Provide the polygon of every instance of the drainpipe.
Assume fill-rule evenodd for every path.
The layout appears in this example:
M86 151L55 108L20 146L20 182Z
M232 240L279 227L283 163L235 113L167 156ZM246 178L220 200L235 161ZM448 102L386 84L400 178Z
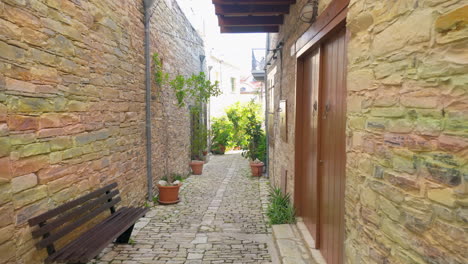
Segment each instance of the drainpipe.
M269 117L268 110L269 112L269 107L268 92L269 94L268 86L267 73L268 63L267 61L269 52L270 40L270 36L267 32L266 42L265 61L266 63L264 67L264 76L265 98L265 120L266 142L266 157L265 162L266 172L266 176L269 177L269 125L268 127L269 122L268 117Z
M145 33L144 38L145 60L145 84L146 92L145 99L146 121L146 143L147 175L147 182L148 188L147 193L148 197L148 201L152 201L153 195L153 188L152 165L152 150L151 115L151 66L150 43L150 34L149 23L151 17L150 10L155 0L143 0L144 12L144 25Z

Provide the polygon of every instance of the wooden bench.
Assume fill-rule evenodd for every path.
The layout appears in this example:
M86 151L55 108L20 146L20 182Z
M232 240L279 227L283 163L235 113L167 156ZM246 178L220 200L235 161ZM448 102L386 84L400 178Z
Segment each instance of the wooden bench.
M50 263L54 262L63 263L86 263L95 257L109 244L115 240L116 243L128 243L135 223L140 218L150 209L144 208L124 207L116 210L115 205L122 200L118 195L117 183L113 183L60 206L45 213L28 220L30 226L39 226L31 232L34 238L43 237L35 246L39 249L46 248L48 253L45 263ZM58 240L75 231L84 224L106 211L110 209L110 216L106 218L88 230L72 241L57 250L54 245Z

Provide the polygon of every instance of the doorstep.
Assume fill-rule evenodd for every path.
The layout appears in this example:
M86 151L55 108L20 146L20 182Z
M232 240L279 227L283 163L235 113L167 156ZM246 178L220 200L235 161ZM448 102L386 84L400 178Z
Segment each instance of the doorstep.
M299 218L296 224L292 224L274 225L272 226L274 242L275 242L281 263L286 264L326 264L319 251L314 248L314 241L301 219Z

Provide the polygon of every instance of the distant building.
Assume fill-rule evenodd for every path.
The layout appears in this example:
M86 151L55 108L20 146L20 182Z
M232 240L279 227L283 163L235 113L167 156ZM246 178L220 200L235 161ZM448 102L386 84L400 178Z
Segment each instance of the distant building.
M252 99L259 103L262 103L263 83L256 80L251 76L244 74L242 76L242 70L238 67L224 60L219 56L212 52L208 57L207 62L209 73L210 81L218 81L222 92L220 96L211 98L209 108L210 117L219 117L225 114L225 108L237 102L247 102L252 100Z

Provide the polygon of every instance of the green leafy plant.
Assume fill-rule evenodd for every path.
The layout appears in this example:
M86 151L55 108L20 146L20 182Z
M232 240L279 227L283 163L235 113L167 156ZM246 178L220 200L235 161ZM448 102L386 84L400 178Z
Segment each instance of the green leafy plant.
M154 53L153 55L154 71L154 77L155 81L158 86L162 86L168 79L168 74L163 72L163 69L162 62L158 53Z
M189 98L195 102L195 105L200 105L207 102L211 96L219 96L221 92L218 81L213 83L209 80L207 80L205 73L201 72L198 74L193 74L189 77L185 77L182 75L176 75L173 79L169 78L169 74L164 72L161 59L158 53L153 53L154 73L155 82L160 86L169 85L175 92L179 107L182 107L186 105L186 99Z
M245 134L247 141L247 145L243 146L243 150L242 156L252 161L259 160L264 160L264 152L267 148L262 146L265 144L265 133L262 128L262 120L260 114L260 106L252 101L247 104L245 111L245 121L244 128Z
M283 194L280 188L271 188L269 194L269 204L267 210L267 215L269 218L269 222L271 225L278 224L291 224L296 222L295 210L290 200L290 194Z
M245 134L245 119L246 109L249 105L242 104L238 102L226 108L226 115L229 120L232 124L232 147L241 147L246 146L247 142Z
M224 151L221 149L228 147L231 143L233 127L232 123L224 116L219 118L213 118L213 122L211 126L212 138L212 144L211 148L215 154L222 154Z
M198 107L192 107L190 110L192 117L192 137L191 152L192 160L202 160L203 156L203 151L207 149L207 138L208 134L205 125L200 121L200 117L201 109Z

